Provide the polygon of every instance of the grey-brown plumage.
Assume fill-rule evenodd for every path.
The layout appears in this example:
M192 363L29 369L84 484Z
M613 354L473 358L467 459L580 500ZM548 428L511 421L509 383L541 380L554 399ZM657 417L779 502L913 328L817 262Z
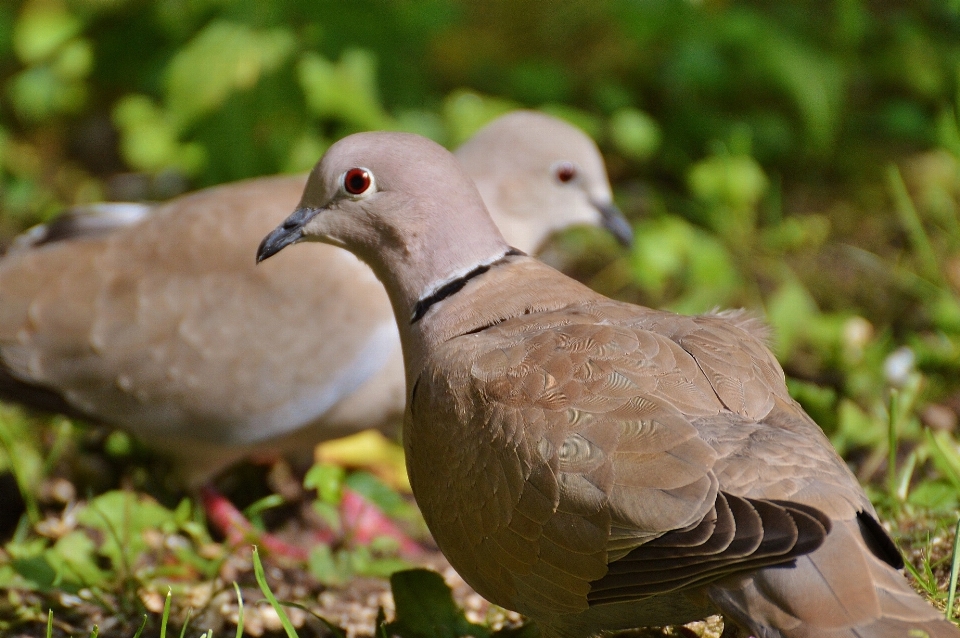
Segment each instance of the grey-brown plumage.
M430 529L450 563L483 597L536 619L547 636L591 636L607 630L693 621L715 612L758 637L904 637L917 630L939 637L960 636L960 632L911 589L900 573L901 559L859 484L819 428L787 394L782 369L742 315L682 316L609 300L509 246L495 229L468 177L445 150L417 136L380 133L351 136L333 146L314 170L298 210L262 242L259 260L299 240L323 241L346 247L370 264L386 286L399 325L406 369L408 404L403 434L412 488ZM369 177L346 187L344 177L358 167Z
M24 234L0 261L0 398L128 429L154 447L173 453L186 480L195 485L250 452L309 450L317 442L372 427L388 429L400 421L404 403L404 384L398 336L386 294L368 268L347 252L331 247L289 255L256 269L252 256L258 241L290 212L305 188L306 176L260 178L200 191L155 207L125 204L99 205ZM513 112L490 124L461 150L483 188L492 194L491 209L510 226L511 240L531 251L551 232L575 224L605 224L624 234L622 219L610 215L611 193L598 149L581 131L554 118L533 112ZM578 173L565 183L557 179L556 164L565 161L575 164ZM498 153L511 155L501 168Z

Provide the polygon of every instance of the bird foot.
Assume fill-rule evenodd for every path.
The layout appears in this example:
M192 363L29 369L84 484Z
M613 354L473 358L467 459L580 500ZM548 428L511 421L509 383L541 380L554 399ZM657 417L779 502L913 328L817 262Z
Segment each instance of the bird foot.
M224 535L229 545L236 546L247 544L255 544L274 555L282 556L299 561L306 561L309 553L305 549L291 544L271 534L256 529L253 525L225 496L212 486L208 485L201 488L200 495L203 506L211 525ZM330 540L334 539L331 532Z
M340 514L344 534L351 545L367 545L377 537L386 537L397 541L400 555L408 558L421 555L424 551L422 547L405 533L375 505L356 492L348 489L343 492L340 508Z

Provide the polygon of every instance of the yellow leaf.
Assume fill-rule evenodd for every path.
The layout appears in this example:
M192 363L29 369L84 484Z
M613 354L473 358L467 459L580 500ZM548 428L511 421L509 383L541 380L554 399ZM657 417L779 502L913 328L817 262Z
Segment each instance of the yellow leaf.
M405 466L405 461L402 447L396 442L386 437L376 430L367 430L354 435L320 444L315 450L315 461L319 462L364 469L374 474L394 489L409 492L410 488Z

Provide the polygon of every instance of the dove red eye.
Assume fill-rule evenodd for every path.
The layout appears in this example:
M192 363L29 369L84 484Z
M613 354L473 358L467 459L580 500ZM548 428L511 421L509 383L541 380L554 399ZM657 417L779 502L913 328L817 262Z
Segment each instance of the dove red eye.
M573 163L564 161L557 164L554 169L554 173L557 180L562 183L567 183L573 180L577 175L577 168Z
M363 194L369 190L373 184L373 177L370 171L361 167L357 167L350 169L343 174L342 181L342 185L343 189L347 194L356 196Z

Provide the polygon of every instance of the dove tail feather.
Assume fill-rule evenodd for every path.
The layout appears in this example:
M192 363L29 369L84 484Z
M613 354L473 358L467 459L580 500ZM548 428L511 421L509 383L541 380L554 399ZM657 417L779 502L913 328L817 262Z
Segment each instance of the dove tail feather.
M864 514L855 520L834 521L833 528L822 546L810 554L799 558L791 565L767 567L750 574L724 580L709 588L708 595L728 619L747 630L757 638L960 638L960 630L913 590L901 574L890 565L892 543L879 525L870 525L870 515Z

